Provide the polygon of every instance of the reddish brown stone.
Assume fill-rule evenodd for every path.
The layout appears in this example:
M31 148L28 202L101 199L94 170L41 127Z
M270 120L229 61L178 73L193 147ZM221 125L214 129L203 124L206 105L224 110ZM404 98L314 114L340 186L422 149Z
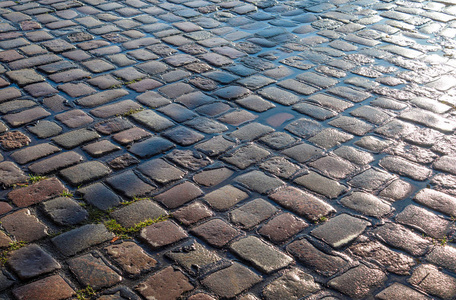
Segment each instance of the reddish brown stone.
M205 218L209 217L213 215L212 211L209 209L203 204L199 202L194 202L189 205L182 208L178 210L173 213L173 217L177 219L180 222L185 225L189 225L197 222Z
M11 234L15 237L17 241L22 241L29 242L37 240L47 236L47 227L38 220L35 216L31 215L29 209L23 209L8 215L0 219L3 227Z
M199 187L194 184L190 182L186 181L186 182L179 184L168 190L154 197L155 200L160 202L168 208L176 208L202 195L203 193Z
M150 269L156 266L157 261L144 252L142 248L136 244L132 242L123 242L120 244L112 245L105 248L108 254L113 259L119 264L124 271L133 276L138 275L142 272Z
M210 244L216 247L222 247L237 236L239 236L241 232L228 224L224 221L220 219L213 219L204 223L192 229L192 232L203 239Z
M154 224L150 225L146 227L141 231L140 236L148 245L154 249L174 243L188 236L183 229L171 221L164 221Z
M152 134L148 132L143 129L136 127L126 130L113 135L113 139L117 142L121 144L127 144L141 139L147 137L151 136Z
M0 215L6 214L7 213L12 210L12 206L9 204L5 202L0 202Z
M8 198L13 201L14 204L20 207L25 207L59 196L63 191L67 191L61 182L56 178L50 178L38 182L29 186L11 191L8 195Z
M150 277L145 281L139 284L136 289L143 296L148 299L165 300L174 300L179 298L184 292L190 291L194 288L187 278L181 271L175 270L170 266L156 273Z
M61 276L57 275L55 275L42 279L26 285L15 289L13 291L14 296L19 300L36 300L38 295L40 300L55 300L66 299L74 295L75 295L75 291L69 286Z
M289 213L285 213L275 217L262 227L259 231L260 234L265 236L275 243L281 243L287 240L308 226L309 226L306 222L296 217Z
M31 142L30 138L18 131L10 131L0 135L0 143L2 147L8 150L14 149L21 148L27 145Z
M75 274L79 282L84 286L90 286L95 289L99 289L105 287L109 287L121 281L122 277L115 272L99 257L91 254L87 254L72 259L68 261L69 266L71 271Z

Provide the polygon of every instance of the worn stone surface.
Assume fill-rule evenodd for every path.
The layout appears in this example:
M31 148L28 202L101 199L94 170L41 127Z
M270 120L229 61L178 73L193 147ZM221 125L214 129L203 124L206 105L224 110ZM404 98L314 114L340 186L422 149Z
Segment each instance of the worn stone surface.
M103 284L92 298L106 300L147 299L344 299L360 297L367 299L445 298L437 279L454 278L456 170L455 66L455 0L385 1L263 1L67 0L15 1L0 1L0 148L0 218L7 220L0 235L0 246L4 250L21 235L44 248L64 269L23 279L8 264L0 273L0 298L35 299L67 299L86 286L80 280L87 270L68 270L69 257L94 253L118 274L129 278L110 286ZM256 252L234 253L232 245L252 238L297 261L265 274L266 262L258 263ZM146 241L139 232L109 234L103 223L112 219L128 229L161 215L168 220L150 226ZM423 263L440 269L416 284L408 282ZM128 244L138 246L120 247L122 262L107 252L106 247ZM378 285L364 267L380 271ZM153 277L150 288L136 289L138 283L144 282ZM173 276L182 279L172 293L166 289L174 283ZM188 260L168 257L169 253L188 255ZM146 256L153 257L156 263L141 265ZM41 284L51 277L48 288Z
M234 297L255 284L262 280L260 277L247 268L238 263L234 263L233 265L229 267L216 272L212 274L207 277L202 281L203 285L207 286L210 290L216 293L222 297L230 298Z
M256 268L265 273L269 273L284 267L291 263L293 261L291 257L274 249L272 246L268 245L259 239L250 235L249 237L244 238L236 241L231 244L230 249L235 253L244 259L250 261Z
M142 272L149 270L156 266L157 261L149 255L139 246L135 243L131 242L122 242L122 243L114 245L109 246L105 248L108 255L118 263L125 272L130 275L134 276L138 275Z
M320 290L320 286L314 280L312 276L298 269L293 269L286 273L271 283L263 290L263 294L266 299L299 299L303 297L307 296Z
M328 284L330 287L334 288L351 297L357 299L362 298L368 294L371 290L383 284L387 276L381 270L373 268L369 268L363 264L359 266L349 270L343 274L329 281Z
M104 262L102 258L98 254L88 254L73 258L68 261L69 267L72 273L74 273L80 283L84 286L90 286L94 289L99 289L105 287L109 287L121 281L122 277L118 274Z
M8 264L21 279L32 278L44 274L48 273L61 268L60 264L48 253L43 250L42 248L35 244L30 245L22 248L10 253L8 260Z
M59 197L54 199L43 202L42 206L45 213L56 223L62 225L76 225L81 223L88 219L88 212L80 205L75 201L69 198L65 197Z
M139 284L136 289L140 294L147 298L151 298L167 300L171 300L180 297L182 293L192 290L194 287L189 281L189 280L181 271L175 270L171 267L168 267L154 274L144 281Z
M331 219L327 222L319 226L311 232L312 235L323 240L332 246L337 248L349 243L359 235L363 232L370 223L364 220L359 219L346 214L342 214L335 217Z
M47 229L48 230L47 226L42 223L36 216L32 215L29 209L22 209L6 216L0 219L4 228L19 241L32 242L43 238L48 235Z
M416 286L430 294L440 297L444 299L452 299L456 294L456 280L452 277L443 273L435 266L427 264L423 264L418 267L414 271L412 275L408 280L411 284Z
M168 220L168 221L159 222L148 226L141 230L140 237L153 249L165 246L174 243L187 237L188 236L184 230L173 222Z
M34 299L38 294L43 299L55 300L65 299L75 295L76 293L70 285L59 275L53 275L17 288L13 290L13 292L16 298L25 300L30 299Z

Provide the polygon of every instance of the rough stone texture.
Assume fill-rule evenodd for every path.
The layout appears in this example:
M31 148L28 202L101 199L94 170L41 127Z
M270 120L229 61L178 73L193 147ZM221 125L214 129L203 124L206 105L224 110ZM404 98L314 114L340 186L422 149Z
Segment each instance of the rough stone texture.
M167 212L155 203L149 200L141 200L115 210L109 214L118 222L118 223L127 228L132 227L136 224L145 221L149 219L156 219L161 216L166 216Z
M412 257L403 254L392 250L380 243L375 241L370 241L360 236L359 242L352 245L348 248L349 252L354 255L358 257L370 260L379 264L385 266L388 271L394 273L401 275L409 275L411 267L415 266L415 263Z
M171 267L168 267L154 274L147 279L136 287L136 290L143 296L150 299L171 300L179 298L184 292L190 291L194 288L187 277L181 272L177 270L175 270Z
M321 239L333 247L340 247L349 243L362 233L370 223L364 220L350 216L346 214L342 214L335 217L331 219L325 223L312 230L311 234L316 237Z
M76 293L66 281L59 275L53 275L40 280L39 280L17 288L13 290L13 293L17 299L23 300L27 300L36 299L36 295L40 295L40 298L44 300L63 300L75 295Z
M355 299L359 299L365 296L373 289L383 284L386 279L386 275L378 269L373 268L369 268L363 264L359 266L349 270L343 274L329 281L328 285Z
M444 299L453 299L456 295L456 279L439 271L437 267L429 264L424 264L417 267L414 271L412 275L408 280L411 284L416 286L430 294L440 297Z
M238 263L233 263L233 265L229 267L216 272L203 279L202 283L211 290L222 297L230 298L234 297L255 284L262 280L260 277L247 268Z
M393 210L388 204L384 202L380 199L368 193L359 192L355 192L350 195L340 200L341 204L354 210L362 213L369 216L380 218L392 212Z
M192 232L210 244L216 247L222 247L236 237L240 235L240 231L234 228L224 221L220 219L212 219L200 225L193 228Z
M35 277L44 274L48 273L61 268L60 264L49 254L36 244L32 244L12 252L9 254L7 263L21 279L26 279Z
M145 298L258 300L263 299L354 299L327 284L362 265L385 272L389 278L366 292L363 299L384 298L442 298L406 282L421 262L440 268L436 278L455 277L454 259L456 178L455 57L454 45L456 13L454 0L386 1L296 1L74 0L0 1L0 114L0 216L17 227L0 230L0 247L4 250L22 234L34 240L64 268L23 280L8 264L0 272L0 298L15 298L15 293L51 275L68 276L67 284L76 290L86 288L68 268L69 256L101 253L105 263L129 279L101 289L92 298L104 300L120 300ZM234 254L230 246L251 236L297 261L266 275L250 262L257 253L244 257ZM169 233L157 230L149 235L150 244L141 239L139 232L111 235L102 224L110 218L127 228L160 214L172 219ZM141 295L134 286L170 267L194 287L171 296L154 287ZM141 249L158 263L127 272L128 263L133 269L139 261L120 263L105 248L125 242L134 243L132 254ZM299 279L309 284L312 280L295 269L312 276L322 289L313 293L300 290ZM356 279L343 287L355 293L362 287ZM72 298L71 293L49 294L49 299ZM234 274L245 267L261 277ZM188 255L188 262L168 256L170 252ZM47 180L36 182L38 175L46 175L56 182L52 187ZM221 274L216 289L206 283ZM181 232L186 237L172 242L174 231ZM26 298L47 297L47 290L40 295L28 294ZM131 257L126 249L122 257Z
M120 265L122 269L129 275L134 276L138 275L142 272L149 270L155 267L158 262L149 255L139 246L135 243L126 241L119 244L109 246L105 248L107 253L116 263Z
M322 200L316 197L311 194L298 189L293 187L287 187L270 195L269 197L279 204L288 209L314 222L336 211L333 207Z
M100 244L113 238L114 236L113 234L107 231L105 226L101 224L89 224L83 226L61 234L56 237L52 238L52 242L57 248L60 252L67 256L71 256L77 253L94 245Z
M456 216L456 198L441 192L435 190L429 189L423 189L415 195L414 200L417 202L437 211L444 213L451 216Z
M40 222L38 218L30 213L30 210L26 209L22 209L6 216L0 219L2 225L6 230L9 233L14 236L16 240L21 241L30 242L38 240L47 236L47 226Z
M168 221L159 222L148 226L141 230L140 237L153 249L161 247L174 243L187 237L188 236L183 229L173 222L168 220Z
M59 170L76 164L83 161L83 157L74 151L64 152L65 153L58 154L46 159L44 159L30 165L29 166L30 171L36 174L46 174L54 172Z
M22 170L18 168L16 164L13 163L8 161L3 161L5 162L0 162L0 184L5 187L11 186L11 185L19 183L23 183L27 181L27 177Z
M166 254L166 256L175 261L181 266L188 272L192 274L199 274L200 272L204 272L213 265L222 260L223 259L213 251L208 250L207 248L200 244L196 242L192 242L191 244L178 248L174 249Z
M426 253L431 245L432 243L402 226L397 224L388 223L373 230L373 234L379 239L384 242L392 246L397 248L402 249L411 254L416 256L420 256Z
M109 174L111 170L101 163L96 161L92 161L90 162L82 163L75 166L64 169L60 172L61 175L74 186L78 186L84 183L90 182L103 177Z
M164 192L154 197L154 199L164 205L168 208L176 208L202 195L203 193L199 187L188 181L186 181L180 184L179 184Z
M274 214L278 210L274 206L267 202L261 199L255 199L244 205L230 212L230 218L232 223L241 225L244 229L250 229L263 221L267 219Z
M309 174L299 177L294 180L296 183L309 189L312 191L319 193L330 198L335 198L339 196L343 192L346 190L346 187L342 185L338 182L323 176L322 176L315 172L310 171Z
M289 213L285 213L277 216L268 221L266 224L262 226L258 232L262 235L266 237L275 243L280 243L285 241L299 232L308 226L308 224L302 220L296 217Z
M411 288L399 283L393 283L393 284L389 286L376 295L376 298L383 300L403 299L406 300L425 300L430 298L426 296Z
M70 259L68 261L69 267L72 273L74 273L80 283L84 286L90 286L96 290L105 287L109 287L121 281L122 277L118 274L104 262L102 258L98 254L88 254Z
M293 261L291 257L282 253L253 236L250 236L236 241L231 244L230 249L239 256L248 261L252 263L256 268L265 273L270 273L286 266Z
M318 249L310 243L305 239L302 239L293 242L287 246L287 250L293 255L300 261L307 266L313 269L320 274L327 276L332 276L344 267L348 263L340 257L334 255L330 255L323 252Z
M320 290L319 284L314 282L314 280L312 276L298 269L293 269L286 273L265 287L263 294L266 299L290 299L296 300L309 295L316 292Z
M430 236L435 238L440 239L446 236L446 234L449 229L450 223L427 210L417 206L413 205L408 205L402 212L396 216L396 221L399 223L404 224L419 230Z
M56 223L60 225L76 225L81 223L88 219L88 215L87 211L83 208L75 201L69 198L65 197L58 197L58 198L47 201L42 204L43 209L46 214Z
M218 210L226 210L235 205L239 202L247 198L248 194L241 190L231 185L227 185L205 195L203 198L213 209Z

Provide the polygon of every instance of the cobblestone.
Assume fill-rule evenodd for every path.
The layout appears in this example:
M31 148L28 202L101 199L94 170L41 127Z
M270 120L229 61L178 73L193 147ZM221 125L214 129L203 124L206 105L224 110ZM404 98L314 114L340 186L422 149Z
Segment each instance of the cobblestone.
M371 3L332 0L326 3L256 1L154 1L120 0L115 2L46 0L27 2L1 1L0 6L0 75L0 185L0 213L5 222L0 246L7 247L21 235L45 249L64 268L25 279L9 264L0 272L0 297L66 299L87 285L80 280L88 273L80 264L67 269L73 255L95 262L116 279L100 285L95 297L102 300L151 298L158 299L334 299L357 298L402 299L453 298L454 261L455 169L454 67L454 3L389 1ZM258 264L259 251L232 253L236 244L256 240L258 245L297 260L264 274L268 261ZM107 231L103 224L109 217L128 228L160 215L174 219L150 225L147 241L138 233L131 233L128 241ZM129 277L117 283L118 276Z

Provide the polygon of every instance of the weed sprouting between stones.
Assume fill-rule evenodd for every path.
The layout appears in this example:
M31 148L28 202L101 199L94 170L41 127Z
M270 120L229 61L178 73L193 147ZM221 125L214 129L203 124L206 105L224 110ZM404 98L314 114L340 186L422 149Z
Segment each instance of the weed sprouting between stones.
M150 225L168 220L171 217L168 215L162 215L154 219L148 219L144 221L138 223L131 227L127 228L118 223L116 220L112 219L109 220L104 222L105 225L107 229L115 234L121 238L126 239L131 238L130 234L134 234L140 232L140 230Z
M85 300L89 299L96 294L95 290L90 286L87 286L86 288L76 291L76 298L79 300Z

